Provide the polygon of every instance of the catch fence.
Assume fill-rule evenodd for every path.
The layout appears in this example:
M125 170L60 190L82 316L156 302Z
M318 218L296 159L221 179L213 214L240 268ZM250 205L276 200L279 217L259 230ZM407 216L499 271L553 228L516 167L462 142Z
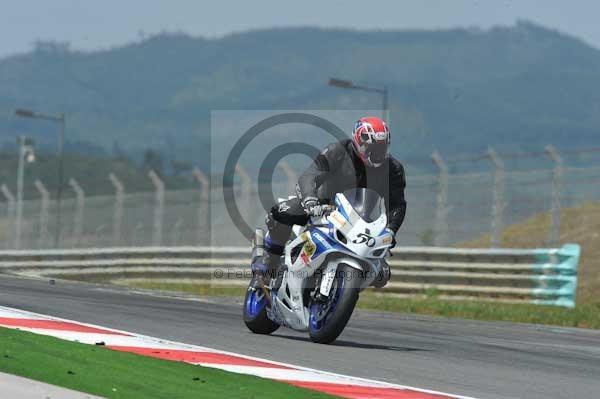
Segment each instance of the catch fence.
M549 147L543 167L511 170L500 157L492 151L485 156L488 167L456 170L436 153L428 168L408 163L406 196L408 205L406 220L398 235L400 246L454 246L466 243L475 246L500 247L507 245L506 227L529 221L513 231L509 246L520 246L514 237L522 234L526 247L554 247L565 241L577 241L577 229L570 231L571 236L564 236L565 217L582 217L561 214L561 209L600 201L600 166L590 166L580 161L577 166L568 165ZM61 206L61 226L57 229L57 202L48 193L43 182L35 180L40 199L23 201L22 218L18 218L17 194L5 184L1 186L0 221L0 246L4 249L36 249L53 248L58 240L59 248L169 246L201 245L206 246L247 245L248 241L239 230L240 221L232 219L223 195L220 176L213 176L210 180L199 171L194 170L195 188L171 191L154 172L147 177L153 183L154 191L130 193L115 174L108 176L115 189L110 195L85 196L86 185L71 179ZM282 173L276 175L273 184L256 184L254 177L239 165L233 187L234 197L244 222L252 228L262 225L266 211L261 201L261 193L274 198L290 196L297 178L293 169L282 162ZM580 222L582 235L586 224L600 208L590 207Z

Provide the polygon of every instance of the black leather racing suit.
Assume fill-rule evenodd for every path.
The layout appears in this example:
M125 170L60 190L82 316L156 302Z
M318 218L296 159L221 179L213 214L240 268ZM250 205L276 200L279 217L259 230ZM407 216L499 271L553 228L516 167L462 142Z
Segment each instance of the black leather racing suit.
M331 201L337 193L353 188L368 188L377 192L384 198L388 216L388 226L395 234L401 226L406 212L406 204L404 192L406 186L404 169L401 163L391 156L381 167L366 167L362 161L355 152L351 140L347 139L342 141L330 144L318 155L306 171L300 176L297 186L297 193L299 197L274 205L267 217L267 225L269 232L265 244L270 253L280 255L283 251L283 246L289 237L292 224L303 225L307 223L309 219L300 203L302 199L308 197L315 197L322 200Z

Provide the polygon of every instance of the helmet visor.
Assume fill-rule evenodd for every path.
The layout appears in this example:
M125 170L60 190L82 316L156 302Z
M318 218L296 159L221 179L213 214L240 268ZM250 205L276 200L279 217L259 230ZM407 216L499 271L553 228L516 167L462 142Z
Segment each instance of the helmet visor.
M386 141L382 141L371 144L368 144L365 152L367 156L371 162L376 164L384 162L388 156L388 145Z

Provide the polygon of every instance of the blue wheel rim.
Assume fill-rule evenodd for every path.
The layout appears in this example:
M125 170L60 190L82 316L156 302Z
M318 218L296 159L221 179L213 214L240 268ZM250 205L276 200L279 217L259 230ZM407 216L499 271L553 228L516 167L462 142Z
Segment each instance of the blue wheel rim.
M266 303L264 294L257 289L249 291L246 302L246 315L252 318L257 316L263 309Z
M309 327L312 332L317 332L327 325L327 323L335 310L337 304L343 292L345 280L342 276L336 278L337 286L333 297L327 303L314 303L311 305L309 317ZM326 309L327 313L322 317L318 316Z

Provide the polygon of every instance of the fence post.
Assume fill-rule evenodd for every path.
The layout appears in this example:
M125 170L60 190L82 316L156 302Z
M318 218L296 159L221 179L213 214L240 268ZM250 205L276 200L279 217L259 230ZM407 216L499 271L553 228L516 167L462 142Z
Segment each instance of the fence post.
M553 161L555 165L553 170L552 185L551 223L548 239L550 245L558 245L560 240L560 222L561 200L562 183L564 172L564 165L563 160L559 153L552 145L545 146L545 151Z
M177 246L179 241L180 236L180 232L183 221L180 216L180 219L179 217L174 225L172 233L172 240L171 245L173 246Z
M115 190L115 198L113 218L113 246L120 246L122 223L123 210L124 194L124 186L114 173L110 173L108 177L112 184Z
M96 247L100 247L102 246L101 241L101 237L106 227L106 224L101 224L95 229L94 234L95 245Z
M434 245L439 246L447 245L448 225L447 217L448 213L448 168L446 164L439 153L436 150L432 155L432 159L439 171L438 182L437 203L435 217L435 228Z
M18 162L17 183L17 199L16 203L15 232L15 240L14 249L21 249L21 238L23 218L23 190L25 166L26 145L24 136L18 136L17 140L19 148L18 150L19 156Z
M498 155L494 149L490 147L487 153L494 165L493 197L491 226L490 245L493 248L497 248L501 246L503 225L503 220L505 204L504 202L505 186L505 166L503 160Z
M6 184L2 184L0 188L4 196L7 201L7 212L8 226L9 226L7 230L13 232L13 237L14 239L15 232L13 228L15 221L15 206L16 202L14 196ZM9 240L7 236L6 244L6 248L10 248L10 242L13 242L13 240Z
M236 164L236 171L239 175L241 180L241 195L243 207L241 208L246 210L247 214L250 214L250 209L252 190L252 181L249 175L245 169L240 164Z
M278 164L286 176L288 181L288 195L296 195L296 186L298 179L296 172L291 168L287 161L283 160Z
M155 205L154 216L153 245L157 246L161 245L162 241L162 229L164 209L164 204L165 190L163 181L160 178L153 170L150 170L148 174L155 188Z
M131 246L136 246L137 242L138 233L144 226L140 221L135 227L131 235Z
M74 243L76 247L80 242L83 231L84 214L85 206L85 193L83 189L77 182L74 178L69 179L69 184L74 191L76 195L76 205L74 219L74 229L73 227Z
M41 197L40 217L39 222L40 223L39 230L38 246L43 249L48 233L48 218L49 200L50 198L49 193L43 183L37 178L34 183L37 190Z
M198 209L198 218L197 241L199 243L204 243L209 246L209 234L205 234L205 232L210 233L210 221L208 209L209 209L210 189L210 184L209 180L203 172L199 168L195 167L192 172L194 177L200 186L200 203Z

